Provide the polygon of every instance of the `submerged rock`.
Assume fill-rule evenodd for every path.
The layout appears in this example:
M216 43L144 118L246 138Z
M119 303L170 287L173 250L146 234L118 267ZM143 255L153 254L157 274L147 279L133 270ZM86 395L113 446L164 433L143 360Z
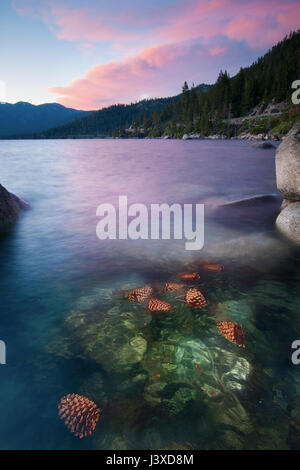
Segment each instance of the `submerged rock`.
M16 221L21 209L25 209L29 207L29 204L19 198L13 194L9 192L0 184L0 232L8 230Z
M206 250L205 254L208 258L215 259L216 257L223 260L224 264L228 262L235 262L237 266L253 266L256 270L265 271L281 263L289 254L289 247L282 241L266 233L260 233L256 234L246 235L223 242L213 244Z
M261 142L252 144L252 147L259 149L271 149L275 148L273 144L271 142L265 141L263 142Z
M280 197L276 194L269 194L263 195L260 194L237 200L231 201L213 208L208 215L208 217L225 226L238 231L243 231L247 233L256 233L268 230L272 230L274 227L274 222L278 214L279 209L282 202Z
M109 373L122 373L130 371L134 365L141 361L147 348L147 342L143 335L142 330L152 318L148 314L129 312L125 312L120 315L105 316L99 312L95 311L87 313L83 313L79 311L73 311L70 316L66 319L66 324L71 334L75 336L79 344L82 357L86 358L100 365L103 369Z
M199 339L190 339L179 334L170 336L168 341L161 340L151 344L142 362L143 369L147 371L153 381L145 388L144 399L152 406L159 406L162 402L172 409L172 415L176 407L178 412L182 410L183 404L193 399L210 400L220 395L225 396L235 390L242 390L250 373L251 367L248 361L237 352L232 352L215 345L218 340L214 341L212 347ZM174 393L169 397L165 392L166 387L174 389Z

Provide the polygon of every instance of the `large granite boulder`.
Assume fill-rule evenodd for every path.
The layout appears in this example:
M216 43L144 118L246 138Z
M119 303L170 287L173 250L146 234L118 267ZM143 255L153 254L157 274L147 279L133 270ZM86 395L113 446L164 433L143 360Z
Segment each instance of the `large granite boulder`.
M19 214L20 210L29 207L27 203L8 191L0 184L0 233L9 229L15 222Z
M281 207L281 211L276 220L276 225L279 231L293 242L300 244L300 120L293 127L277 150L276 155L276 173L277 187L280 194L284 199Z
M284 140L278 148L276 154L276 173L277 187L280 194L284 199L291 200L300 200L300 121L298 121L289 132Z
M282 234L286 236L292 241L300 245L300 201L291 203L284 208L280 213L276 221L276 225L278 229Z

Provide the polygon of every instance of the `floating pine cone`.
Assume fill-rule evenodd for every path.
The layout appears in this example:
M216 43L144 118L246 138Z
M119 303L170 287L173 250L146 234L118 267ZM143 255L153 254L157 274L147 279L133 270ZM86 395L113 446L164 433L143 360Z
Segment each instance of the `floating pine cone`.
M170 310L171 309L171 305L168 303L164 301L160 300L156 298L151 298L147 304L147 309L152 312L166 312Z
M60 418L64 420L66 426L74 435L79 437L80 439L87 435L91 435L95 428L101 411L97 408L96 404L85 397L77 394L68 394L61 399L58 405L58 411Z
M194 273L180 273L179 276L181 280L190 281L196 280L200 279L200 275L196 272L192 272Z
M138 288L131 291L128 296L128 300L132 302L144 302L152 293L153 289L149 286L146 286L142 288Z
M184 285L182 284L174 283L170 282L166 282L163 286L163 290L166 292L173 292L178 290L184 287Z
M224 266L221 264L204 264L203 263L202 268L209 271L219 272L224 270Z
M205 298L202 293L199 290L192 288L188 290L186 294L186 301L189 306L194 307L201 308L205 306L206 306L207 303Z
M229 321L220 321L217 323L217 327L221 335L222 335L229 341L239 346L240 347L245 347L244 342L245 337L245 333L243 331L241 326L233 322Z

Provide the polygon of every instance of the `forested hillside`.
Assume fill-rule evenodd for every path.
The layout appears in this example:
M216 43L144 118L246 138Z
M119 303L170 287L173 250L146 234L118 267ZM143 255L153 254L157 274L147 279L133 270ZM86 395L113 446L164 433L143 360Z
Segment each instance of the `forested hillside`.
M58 137L87 136L85 135L98 136L104 136L110 134L116 129L125 128L129 127L132 122L136 120L142 120L145 116L149 116L155 113L159 113L169 104L178 102L182 95L178 95L173 97L150 99L127 105L120 104L111 106L91 113L87 116L66 125L54 128L42 135L47 138ZM204 91L211 87L204 84L197 87L197 91L201 89Z
M279 116L275 116L271 119L258 119L250 124L258 130L267 131L266 127L277 129L279 133L287 131L299 116L299 107L291 106L291 85L293 81L300 78L300 32L298 31L290 34L250 66L246 68L242 68L234 77L230 77L226 70L221 71L215 85L205 92L192 87L190 89L185 81L180 100L170 103L159 113L155 113L143 119L135 120L132 126L146 134L152 136L167 134L174 137L181 137L183 133L196 132L206 135L213 133L224 133L231 137L237 129L231 122L232 118L245 115L255 107L260 105L261 114L270 102L278 103L284 101L288 102L285 111Z

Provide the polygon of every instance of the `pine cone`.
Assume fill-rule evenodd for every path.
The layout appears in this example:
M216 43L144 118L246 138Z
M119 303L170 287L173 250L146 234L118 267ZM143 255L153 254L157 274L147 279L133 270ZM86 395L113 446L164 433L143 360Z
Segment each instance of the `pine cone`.
M170 282L166 282L163 286L163 290L166 292L173 292L178 290L184 287L184 285L182 284L174 283Z
M224 266L221 264L204 264L203 263L202 268L209 271L219 272L224 270Z
M61 419L63 419L67 428L73 433L81 439L85 436L91 435L95 428L100 415L100 411L97 407L96 404L85 397L77 394L69 394L63 397L62 397L58 405L58 413Z
M168 303L164 301L160 300L156 298L151 298L147 304L147 309L152 312L166 312L170 310L171 309L171 305Z
M205 298L202 293L199 290L192 288L188 290L186 294L186 301L189 306L194 307L201 308L205 306L206 306L207 303Z
M245 347L244 342L245 337L245 333L243 331L241 326L236 323L229 321L220 321L217 323L217 327L221 335L223 335L226 339L232 343L237 345L240 347Z
M194 273L181 273L180 272L179 277L181 280L190 281L196 280L200 279L200 275L196 272L192 272Z
M152 293L153 289L149 286L146 286L142 288L138 288L131 291L128 296L128 300L132 302L144 302Z

